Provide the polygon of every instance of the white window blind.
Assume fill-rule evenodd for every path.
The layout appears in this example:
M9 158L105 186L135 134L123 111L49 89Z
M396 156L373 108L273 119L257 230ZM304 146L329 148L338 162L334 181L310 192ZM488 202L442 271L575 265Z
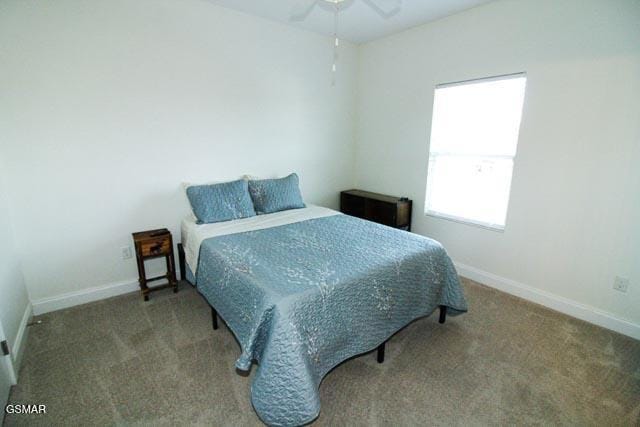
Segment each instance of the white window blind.
M504 229L506 220L514 160L516 152L527 77L522 73L511 75L436 86L435 92L430 147L425 210L426 214L477 224L496 229Z

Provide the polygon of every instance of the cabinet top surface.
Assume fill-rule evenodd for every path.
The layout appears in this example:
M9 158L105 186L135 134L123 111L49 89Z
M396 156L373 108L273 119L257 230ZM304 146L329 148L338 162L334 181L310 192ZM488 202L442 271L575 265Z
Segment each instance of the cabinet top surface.
M140 241L150 239L156 239L162 237L166 237L170 236L170 231L165 228L161 228L163 229L158 229L132 233L134 241Z
M390 203L394 203L403 202L401 198L399 197L377 193L362 190L353 189L347 190L342 192L342 193L355 196L377 200L386 202ZM404 202L408 202L410 200L405 200Z

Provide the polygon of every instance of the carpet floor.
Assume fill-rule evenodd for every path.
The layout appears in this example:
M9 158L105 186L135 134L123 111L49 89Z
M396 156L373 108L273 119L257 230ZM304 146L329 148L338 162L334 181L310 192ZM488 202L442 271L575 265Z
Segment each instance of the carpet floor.
M377 363L373 352L342 363L327 376L321 386L322 413L313 425L395 426L404 425L640 425L640 342L549 310L464 279L470 312L439 325L435 315L415 322L395 335L388 344L384 365ZM135 293L39 316L43 323L31 328L18 385L12 388L10 403L47 404L46 415L6 415L4 425L217 425L222 426L261 425L249 401L251 376L240 376L233 367L240 348L225 325L213 332L206 302L186 283L177 295L165 290L154 294L147 304Z

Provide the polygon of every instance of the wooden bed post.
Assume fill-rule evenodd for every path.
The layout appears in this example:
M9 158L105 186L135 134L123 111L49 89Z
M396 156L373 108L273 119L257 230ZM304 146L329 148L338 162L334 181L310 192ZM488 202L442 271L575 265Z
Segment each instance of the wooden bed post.
M213 329L216 330L218 329L217 313L215 309L214 309L212 305L211 307L212 321Z
M384 362L385 352L385 348L386 342L385 340L377 349L377 361L378 363L382 363Z
M439 322L440 324L444 324L446 319L447 309L447 307L442 305L440 307Z

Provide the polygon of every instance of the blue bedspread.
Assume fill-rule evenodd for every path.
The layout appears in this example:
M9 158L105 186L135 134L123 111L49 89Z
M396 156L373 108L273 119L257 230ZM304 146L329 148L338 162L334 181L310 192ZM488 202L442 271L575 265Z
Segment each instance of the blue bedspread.
M262 420L269 425L300 425L312 421L320 412L318 388L322 379L333 367L352 356L372 350L414 319L431 314L439 305L446 305L451 316L467 311L467 305L452 262L440 244L424 237L344 215L336 215L282 226L206 239L201 246L197 276L197 287L223 318L241 344L242 354L235 364L240 370L249 370L253 360L259 364L252 384L251 397L254 408Z

